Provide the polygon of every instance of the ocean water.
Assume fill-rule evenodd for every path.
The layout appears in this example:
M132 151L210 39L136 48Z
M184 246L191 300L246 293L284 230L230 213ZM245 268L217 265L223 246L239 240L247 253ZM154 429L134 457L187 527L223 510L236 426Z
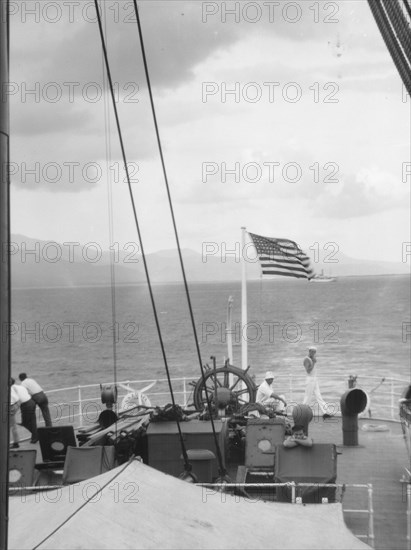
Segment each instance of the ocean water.
M316 284L284 279L247 282L248 327L241 329L241 289L239 283L190 284L190 294L199 343L202 363L212 363L211 356L215 356L218 366L222 366L227 355L226 330L228 297L233 296L232 316L234 364L240 366L241 340L245 337L248 343L248 362L251 366L250 372L259 382L266 370L270 369L281 375L291 374L304 376L302 360L309 345L316 344L321 385L327 392L327 384L333 386L335 375L346 379L351 374L363 376L410 378L410 347L411 337L410 314L410 278L406 276L342 277L335 283ZM117 380L165 378L165 368L147 287L143 285L116 287L98 287L33 289L15 289L12 295L12 372L15 377L23 370L35 378L47 389L106 382L113 379L115 367ZM172 377L191 376L195 379L200 377L199 362L183 286L175 284L153 286L153 292L167 360Z

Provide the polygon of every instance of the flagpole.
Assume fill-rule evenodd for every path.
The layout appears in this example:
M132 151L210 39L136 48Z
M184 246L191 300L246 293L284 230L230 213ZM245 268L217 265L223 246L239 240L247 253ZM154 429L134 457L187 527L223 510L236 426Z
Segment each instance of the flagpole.
M233 365L233 357L232 334L232 311L233 297L229 296L228 300L227 311L227 325L226 330L227 346L228 358L229 364Z
M241 365L243 370L247 369L248 364L248 360L247 339L247 298L246 275L245 245L246 235L246 228L241 226L242 234L241 259L242 263L242 306L241 311L242 315L241 330L241 340L242 344L241 349Z
M9 509L8 493L9 479L9 445L10 439L9 420L11 357L10 319L11 315L10 250L10 201L9 148L9 105L8 96L9 72L9 2L1 2L0 7L0 77L2 97L0 104L0 241L2 248L2 258L0 264L0 326L3 333L3 337L0 347L0 396L1 410L0 433L0 546L2 550L8 548L8 531Z

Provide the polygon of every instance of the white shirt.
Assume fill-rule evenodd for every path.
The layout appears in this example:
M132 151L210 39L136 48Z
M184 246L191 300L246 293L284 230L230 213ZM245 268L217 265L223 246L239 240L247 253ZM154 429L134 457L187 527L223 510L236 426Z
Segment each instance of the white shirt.
M304 359L304 363L308 360L313 366L312 370L310 372L306 372L307 376L310 377L316 377L316 361L312 361L314 360L310 357L308 356Z
M21 382L21 385L25 387L28 391L31 396L43 391L42 387L34 380L30 378L27 378Z
M11 389L15 391L18 397L18 400L21 404L26 402L30 400L32 398L31 397L27 389L23 386L14 384L15 385L12 385Z
M19 403L19 396L16 390L14 385L13 384L10 388L10 401L11 405L15 405L15 404Z
M262 404L270 399L273 392L273 390L272 385L269 385L265 379L264 382L260 385L258 389L256 398L256 402Z

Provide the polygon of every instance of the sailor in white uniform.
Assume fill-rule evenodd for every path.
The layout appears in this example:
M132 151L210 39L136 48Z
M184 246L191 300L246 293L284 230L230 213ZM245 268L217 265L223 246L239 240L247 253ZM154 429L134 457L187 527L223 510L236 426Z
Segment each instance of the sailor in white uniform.
M277 412L283 412L287 404L284 395L279 395L273 391L272 385L274 378L274 374L270 370L266 372L265 379L258 389L256 399L256 403L261 403L264 407L268 407L273 409Z
M323 415L323 419L330 418L331 415L327 413L327 404L323 399L320 391L315 367L317 359L316 354L317 350L314 346L310 346L308 350L308 356L305 357L303 363L307 374L306 381L306 386L303 404L307 404L315 407L316 403Z

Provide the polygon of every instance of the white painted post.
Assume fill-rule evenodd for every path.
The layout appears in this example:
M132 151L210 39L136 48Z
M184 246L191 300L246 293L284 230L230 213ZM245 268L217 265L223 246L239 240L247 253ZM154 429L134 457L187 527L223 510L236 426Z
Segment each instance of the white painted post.
M411 550L411 483L408 483L407 486L407 513L406 511L407 517L407 542L408 550Z
M368 506L369 516L368 537L368 541L372 548L374 548L374 521L373 498L373 488L372 484L368 484Z
M186 379L184 376L183 381L183 398L184 408L187 407L187 394L186 383Z
M390 387L391 389L391 417L394 421L396 419L395 416L394 411L395 407L394 398L394 384L392 379L391 381Z
M79 427L82 427L83 425L82 406L82 399L81 390L81 386L78 386L78 394L79 412Z
M228 360L229 364L233 365L233 357L232 334L232 311L233 297L229 296L228 300L227 311L227 323L226 330L227 348Z
M241 365L243 370L247 369L248 363L247 333L246 326L247 328L247 302L246 265L246 261L244 256L245 246L246 232L246 228L242 226L242 245L241 252L242 274L242 300L241 317L242 321L241 325L241 351L242 355L241 360Z
M295 504L296 502L296 486L295 482L291 482L291 487L292 491L291 498L291 502Z

